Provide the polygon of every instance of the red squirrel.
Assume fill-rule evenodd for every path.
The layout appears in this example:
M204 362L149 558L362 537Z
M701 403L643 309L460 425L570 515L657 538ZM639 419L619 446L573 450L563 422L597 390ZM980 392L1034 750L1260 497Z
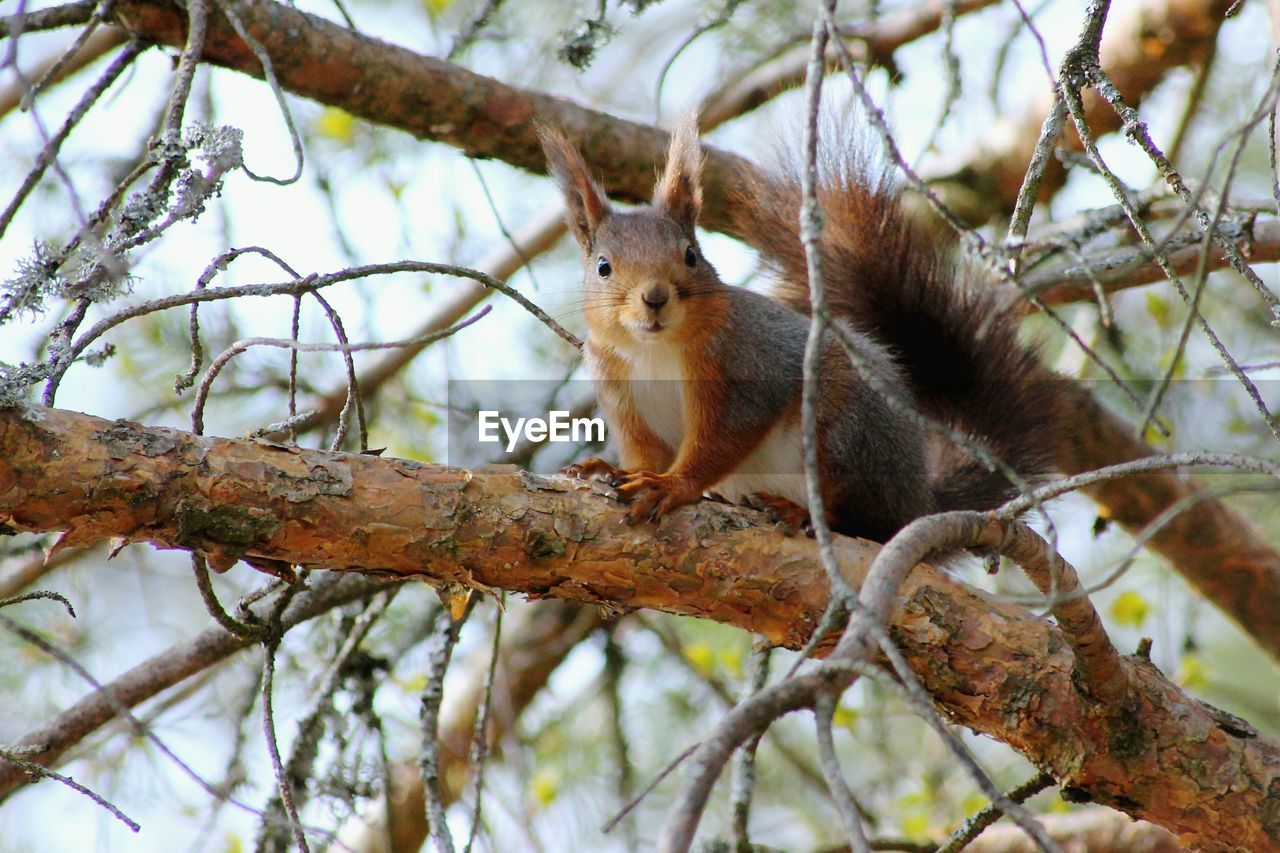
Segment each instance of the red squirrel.
M653 520L708 493L757 506L791 528L807 520L800 420L802 363L809 326L807 263L799 236L800 167L739 175L729 200L733 234L759 251L778 277L769 296L724 284L700 251L696 231L701 204L701 150L694 116L676 126L650 208L614 210L577 149L560 133L543 127L542 140L550 173L562 188L569 227L581 248L584 266L585 358L620 458L620 468L593 456L564 472L609 483L628 504L627 522ZM876 386L925 415L977 441L1026 480L1049 473L1061 418L1049 374L1017 338L1017 320L991 291L963 287L953 245L911 222L888 170L871 168L858 140L826 147L817 195L826 219L820 245L830 315L856 335L863 377L831 333L824 342L817 398L820 486L828 522L837 532L885 541L913 518L947 509L991 510L1018 492L1008 477L885 401Z

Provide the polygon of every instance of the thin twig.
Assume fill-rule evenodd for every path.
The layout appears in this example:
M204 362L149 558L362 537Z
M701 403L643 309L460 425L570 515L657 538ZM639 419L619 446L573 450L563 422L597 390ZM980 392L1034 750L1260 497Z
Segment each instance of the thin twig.
M762 736L753 736L743 743L734 756L731 769L731 802L732 816L730 845L734 853L752 853L749 828L750 809L755 783L755 757ZM742 688L742 700L747 699L762 689L767 681L770 667L770 648L763 648L751 654L751 664Z
M632 801L627 804L615 815L601 827L601 832L606 835L613 830L617 824L627 817L651 792L702 745L699 743L694 743L671 760L636 796Z
M109 66L85 92L69 113L57 133L47 141L27 175L4 211L0 213L0 237L4 234L16 213L49 166L55 162L62 144L74 128L101 96L132 63L143 50L145 45L135 40L127 43Z
M421 698L420 723L422 734L419 759L424 786L427 818L431 837L438 853L453 853L454 845L446 820L446 802L442 786L439 746L439 723L440 704L443 697L443 682L461 626L466 617L466 611L461 619L454 621L448 607L442 606L434 613L432 632L428 648L428 659L425 674L425 684Z
M302 853L308 853L309 849L292 795L292 786L281 761L276 733L272 700L275 664L275 656L279 642L279 636L269 637L264 644L265 652L261 693L263 710L262 715L264 738L275 775L279 797L284 807L295 842Z
M502 629L505 611L505 592L496 609L490 660L486 676L482 702L472 735L471 750L469 762L475 777L475 801L470 829L463 853L470 853L482 821L482 808L485 789L485 773L490 753L489 743L490 733L489 726L493 705L493 689L497 674L500 655Z
M0 746L0 761L20 767L33 779L50 778L82 794L107 811L123 823L134 833L140 832L141 825L124 814L120 809L100 795L68 776L64 776L41 765L24 759L19 752Z
M236 10L240 0L219 0L222 10L239 36L258 59L263 71L263 77L273 92L290 137L296 162L295 173L289 177L282 179L267 175L256 174L246 166L241 167L252 180L284 186L294 183L301 177L304 166L304 152L300 134L297 129L282 88L275 74L273 65L269 55L263 46L249 34Z
M192 411L192 430L197 434L202 434L204 425L203 416L204 407L214 380L230 360L255 346L267 346L305 352L338 352L349 353L368 350L378 350L431 342L454 334L479 320L489 313L491 306L484 306L479 312L452 327L421 338L388 342L365 342L354 344L335 343L331 344L317 343L302 343L290 339L272 338L250 338L237 341L221 353L214 359L199 386Z
M814 710L819 762L841 819L845 834L853 853L871 853L854 798L843 776L835 750L832 729L832 721L839 694L835 691L822 691L817 695Z
M123 322L164 309L202 302L218 301L246 296L295 295L370 276L407 272L419 272L450 275L474 280L485 286L509 296L575 348L581 348L581 342L537 306L517 291L486 273L454 265L411 261L363 265L324 275L313 274L287 282L204 289L163 297L124 309L98 322L58 355L42 395L44 405L52 405L58 384L68 368L98 337Z
M981 834L983 830L997 821L1004 813L1000 807L992 802L967 820L937 849L937 853L958 853ZM1013 789L1006 795L1010 801L1021 804L1036 794L1056 784L1053 777L1045 773L1041 773Z

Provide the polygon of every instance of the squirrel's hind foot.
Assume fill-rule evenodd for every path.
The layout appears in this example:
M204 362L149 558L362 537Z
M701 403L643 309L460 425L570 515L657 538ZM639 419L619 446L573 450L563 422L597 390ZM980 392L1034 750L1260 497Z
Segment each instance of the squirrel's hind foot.
M598 457L590 457L560 469L559 473L579 479L596 481L610 487L615 488L623 483L629 473Z
M769 492L760 492L747 495L743 501L744 505L764 512L769 521L778 526L787 536L805 535L811 538L815 535L809 509L787 498Z

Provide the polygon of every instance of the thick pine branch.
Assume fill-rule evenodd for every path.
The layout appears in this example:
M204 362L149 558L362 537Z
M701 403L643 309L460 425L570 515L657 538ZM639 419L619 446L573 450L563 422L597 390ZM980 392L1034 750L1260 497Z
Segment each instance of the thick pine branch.
M753 514L705 501L652 526L624 527L619 506L566 479L537 477L508 467L469 471L397 460L205 437L47 408L27 407L0 411L0 519L9 530L66 531L66 544L112 537L201 551L225 568L241 557L358 572L411 576L591 602L613 608L647 607L723 621L793 647L803 641L826 603L827 586L811 541L781 535ZM1182 693L1145 660L1127 660L1117 675L1124 702L1100 702L1079 691L1072 650L1060 630L1013 606L993 602L922 565L903 588L893 620L894 637L936 701L953 721L1007 742L1082 795L1158 823L1211 850L1238 844L1259 850L1280 840L1280 745ZM843 538L836 544L843 571L855 585L878 549L869 543ZM58 743L32 759L52 764L75 740L52 737L48 725L18 744ZM22 772L0 772L0 795L23 783Z

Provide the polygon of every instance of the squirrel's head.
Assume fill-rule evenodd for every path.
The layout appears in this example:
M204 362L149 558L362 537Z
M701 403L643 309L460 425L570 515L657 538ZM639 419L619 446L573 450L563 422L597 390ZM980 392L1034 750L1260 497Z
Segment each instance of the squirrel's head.
M651 207L625 212L614 211L603 191L591 178L586 163L577 148L558 132L543 128L541 134L550 173L558 182L565 198L567 222L583 252L586 317L593 335L619 345L682 339L695 330L696 299L721 287L715 269L703 258L697 243L696 226L701 204L700 176L702 155L697 135L696 115L688 114L678 123L673 132L665 169L656 186Z

